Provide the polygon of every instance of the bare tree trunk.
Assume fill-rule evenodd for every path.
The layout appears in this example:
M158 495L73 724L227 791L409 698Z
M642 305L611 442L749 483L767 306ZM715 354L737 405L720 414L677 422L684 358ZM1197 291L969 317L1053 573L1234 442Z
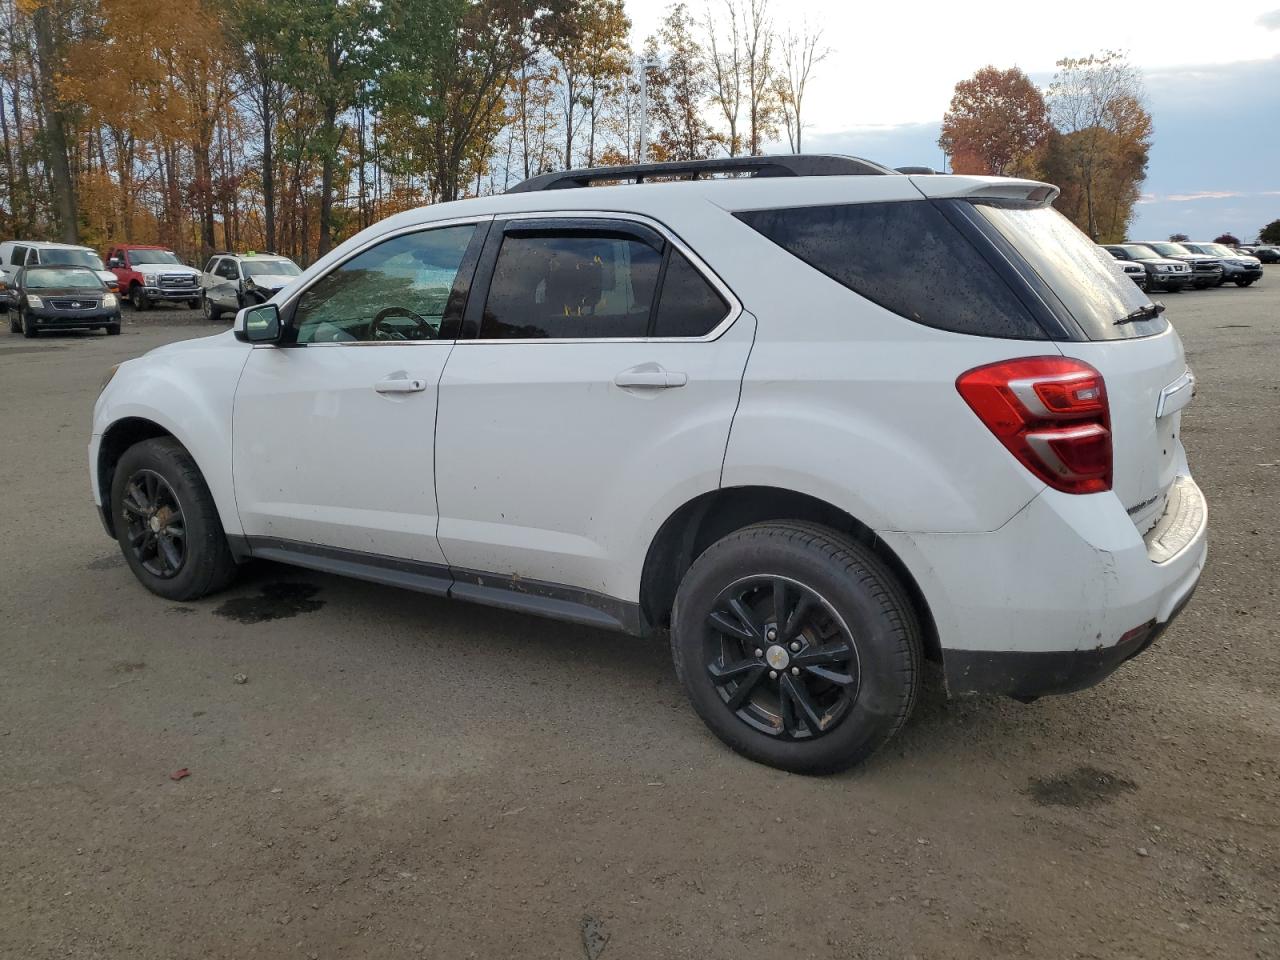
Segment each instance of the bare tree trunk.
M37 84L46 126L46 159L53 188L55 211L59 235L63 242L73 244L80 242L74 184L68 159L65 116L56 98L55 79L58 69L49 7L43 4L35 9L33 19L39 76Z

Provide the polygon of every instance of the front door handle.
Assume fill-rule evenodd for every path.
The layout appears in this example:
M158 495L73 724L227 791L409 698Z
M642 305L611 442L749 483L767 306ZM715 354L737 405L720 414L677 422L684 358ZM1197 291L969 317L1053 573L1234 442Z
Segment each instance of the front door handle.
M389 378L377 382L374 386L375 391L381 394L396 393L407 393L420 392L426 389L426 381L421 379Z
M614 379L615 385L625 388L637 388L660 389L683 387L688 383L688 375L682 372L669 371L657 364L646 364L617 373Z

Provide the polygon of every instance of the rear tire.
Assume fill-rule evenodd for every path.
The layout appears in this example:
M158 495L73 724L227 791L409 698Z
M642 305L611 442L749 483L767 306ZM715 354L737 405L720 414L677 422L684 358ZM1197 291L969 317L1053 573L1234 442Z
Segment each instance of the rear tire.
M904 589L885 565L866 548L833 529L796 522L769 522L746 527L716 542L695 561L680 584L672 614L672 648L676 672L695 710L715 735L734 750L758 762L797 773L823 773L845 769L869 757L900 729L913 708L920 680L922 645L919 622Z
M125 451L117 465L111 486L110 501L116 537L126 561L140 582L152 592L171 600L189 601L223 589L234 579L236 568L213 498L196 464L184 447L170 436L142 441Z

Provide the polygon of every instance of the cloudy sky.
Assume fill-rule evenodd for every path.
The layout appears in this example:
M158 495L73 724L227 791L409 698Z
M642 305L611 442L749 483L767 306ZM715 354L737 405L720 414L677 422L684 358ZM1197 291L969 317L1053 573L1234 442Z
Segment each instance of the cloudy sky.
M987 64L1020 67L1046 87L1058 59L1110 48L1124 51L1143 72L1156 131L1147 180L1131 235L1160 238L1178 230L1202 238L1228 230L1250 238L1262 224L1280 216L1280 0L1207 4L1201 0L1167 0L1151 5L1116 4L1113 0L1077 0L1042 11L1024 1L986 0L978 13L973 5L929 0L885 5L843 0L770 0L776 24L820 24L831 53L813 81L805 150L861 154L891 165L942 163L935 139L955 83ZM668 0L626 0L637 40L652 32L668 5ZM692 12L702 13L705 0L686 0Z

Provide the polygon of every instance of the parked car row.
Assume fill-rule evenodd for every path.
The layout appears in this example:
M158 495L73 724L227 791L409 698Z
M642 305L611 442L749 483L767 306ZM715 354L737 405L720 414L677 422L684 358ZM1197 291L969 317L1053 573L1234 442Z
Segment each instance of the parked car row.
M122 244L109 247L105 261L90 247L43 241L6 241L0 244L0 309L7 313L11 330L34 336L43 328L105 328L110 333L119 333L120 301L127 298L135 310L144 311L161 304L185 304L192 309L202 309L207 319L215 321L248 305L266 302L302 272L290 259L274 254L220 253L213 256L202 271L182 263L174 251L159 245ZM75 272L50 272L52 268L75 268Z
M1262 278L1263 272L1260 259L1237 251L1218 243L1196 242L1135 241L1102 246L1121 264L1125 273L1144 290L1180 292L1190 286L1199 290L1233 281L1239 287L1246 287Z

